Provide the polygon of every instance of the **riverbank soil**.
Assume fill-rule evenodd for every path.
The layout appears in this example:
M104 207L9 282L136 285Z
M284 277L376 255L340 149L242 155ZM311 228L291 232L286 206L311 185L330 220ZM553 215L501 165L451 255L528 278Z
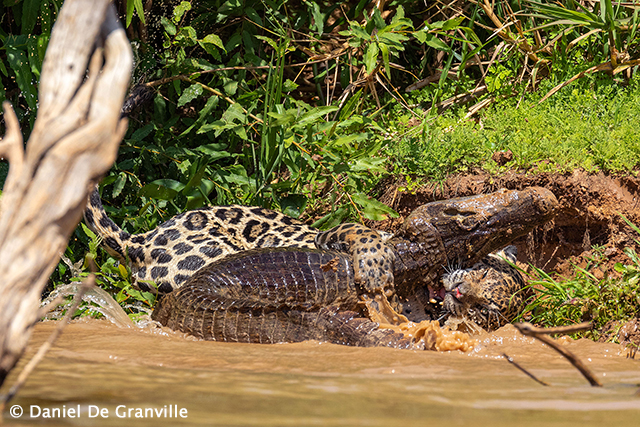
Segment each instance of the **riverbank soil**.
M400 214L400 218L375 223L374 227L387 231L396 231L407 215L417 207L431 201L493 192L501 188L520 189L532 186L545 187L554 193L560 204L559 213L553 221L514 242L518 250L518 264L526 270L532 265L547 272L556 272L560 277L569 278L575 271L575 266L586 269L598 279L607 275L614 278L620 275L614 269L615 263L629 264L633 263L623 251L627 246L640 252L640 248L636 241L640 236L622 219L622 214L633 223L640 226L640 179L631 175L610 176L602 173L592 174L579 170L568 174L537 172L529 173L509 171L500 175L492 175L479 170L469 173L452 176L442 183L423 186L409 185L403 180L385 182L380 200L393 208ZM640 319L624 325L611 324L603 332L603 339L610 339L615 333L621 342L634 342L640 345ZM596 264L590 261L594 254L595 247L604 261Z

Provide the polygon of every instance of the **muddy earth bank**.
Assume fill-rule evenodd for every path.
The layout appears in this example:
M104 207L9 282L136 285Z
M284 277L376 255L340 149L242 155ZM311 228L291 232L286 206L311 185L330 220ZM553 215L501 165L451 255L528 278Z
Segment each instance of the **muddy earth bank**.
M510 171L496 176L478 170L469 173L450 176L444 183L423 186L409 185L403 180L382 182L379 200L390 206L400 214L400 218L367 224L386 231L396 231L407 215L418 206L432 201L492 192L502 188L519 190L531 186L540 186L551 190L558 199L560 206L559 213L553 221L514 242L518 249L518 264L526 270L530 264L549 272L556 272L563 277L570 278L576 266L587 268L596 278L620 276L613 267L616 263L631 264L631 260L622 252L627 246L640 252L640 247L636 242L640 237L623 219L621 214L640 227L640 178L629 175L607 175L602 173L592 174L579 170L569 174L536 172L532 174ZM634 342L640 345L640 318L623 325L609 325L612 332L617 330L620 342ZM608 260L593 269L588 261L593 257L595 246ZM603 334L603 340L612 338L611 334Z

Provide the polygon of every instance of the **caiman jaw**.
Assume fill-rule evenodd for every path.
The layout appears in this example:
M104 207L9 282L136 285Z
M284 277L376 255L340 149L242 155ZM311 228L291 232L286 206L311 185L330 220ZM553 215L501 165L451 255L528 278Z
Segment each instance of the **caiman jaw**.
M502 248L517 238L525 235L534 228L547 222L555 216L559 206L558 201L551 191L541 187L532 187L520 191L503 189L493 193L429 203L414 211L405 223L405 232L410 232L415 240L420 241L421 230L426 222L435 228L444 246L449 262L462 262L468 265L477 261L489 253Z

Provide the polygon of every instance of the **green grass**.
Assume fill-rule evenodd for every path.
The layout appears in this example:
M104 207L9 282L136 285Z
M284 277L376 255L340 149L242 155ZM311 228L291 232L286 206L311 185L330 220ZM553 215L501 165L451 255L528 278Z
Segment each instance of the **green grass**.
M466 108L446 112L413 128L406 126L407 116L394 122L390 119L389 126L395 131L387 147L387 153L395 162L397 172L419 175L438 180L444 179L448 174L466 171L470 166L480 167L490 172L499 172L508 168L531 170L567 172L579 168L592 172L627 173L637 169L640 155L640 79L636 78L626 87L622 87L612 80L606 82L584 81L579 85L569 86L541 104L538 103L545 90L499 101L473 119L464 119ZM501 150L512 150L515 158L502 168L491 160L492 153Z
M526 308L531 314L529 321L547 327L576 324L587 321L593 323L593 330L576 335L596 340L601 337L603 327L610 321L626 322L636 317L640 308L640 295L638 291L638 284L640 280L640 260L635 252L628 248L624 251L630 258L630 263L626 265L617 263L615 269L620 275L616 278L610 277L610 272L604 271L604 277L597 278L591 271L607 261L603 247L595 247L586 267L582 268L574 266L575 275L570 278L563 278L537 270L529 276L529 283L535 290L536 299Z
M558 277L555 273L548 274L535 268L529 279L529 285L535 289L536 297L526 309L531 315L530 321L543 326L554 326L574 324L586 321L592 322L594 329L579 335L598 340L601 336L603 327L610 321L615 321L621 324L638 316L640 312L640 258L634 249L628 247L623 250L630 261L626 264L616 263L614 267L615 272L607 271L606 265L608 260L604 246L594 246L584 267L574 266L574 274L569 278ZM640 229L623 216L621 217L640 235ZM595 275L596 270L604 274ZM636 238L636 245L640 243Z

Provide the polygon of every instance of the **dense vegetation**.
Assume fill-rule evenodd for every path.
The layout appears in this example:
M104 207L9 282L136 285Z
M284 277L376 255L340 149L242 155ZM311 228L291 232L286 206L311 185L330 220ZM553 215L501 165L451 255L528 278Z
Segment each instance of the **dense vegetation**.
M640 150L640 102L638 8L629 3L606 1L485 1L422 2L400 0L377 3L365 1L325 1L215 0L151 2L116 0L131 42L136 64L132 81L146 100L129 113L130 125L115 165L103 182L102 192L109 215L130 232L146 231L179 212L207 204L243 203L274 208L324 228L348 219L381 219L396 213L369 195L383 176L393 174L419 179L441 180L452 173L479 166L496 173L505 168L568 170L576 167L609 172L636 171ZM0 55L0 99L12 102L25 132L29 132L37 113L37 83L50 32L63 0L5 0L0 35L3 45ZM118 299L143 298L130 288L126 270L98 252L96 239L83 227L79 227L52 281L61 284L80 271L87 249L98 258L104 281L121 289ZM513 161L501 166L490 160L495 151L509 149L514 153Z

